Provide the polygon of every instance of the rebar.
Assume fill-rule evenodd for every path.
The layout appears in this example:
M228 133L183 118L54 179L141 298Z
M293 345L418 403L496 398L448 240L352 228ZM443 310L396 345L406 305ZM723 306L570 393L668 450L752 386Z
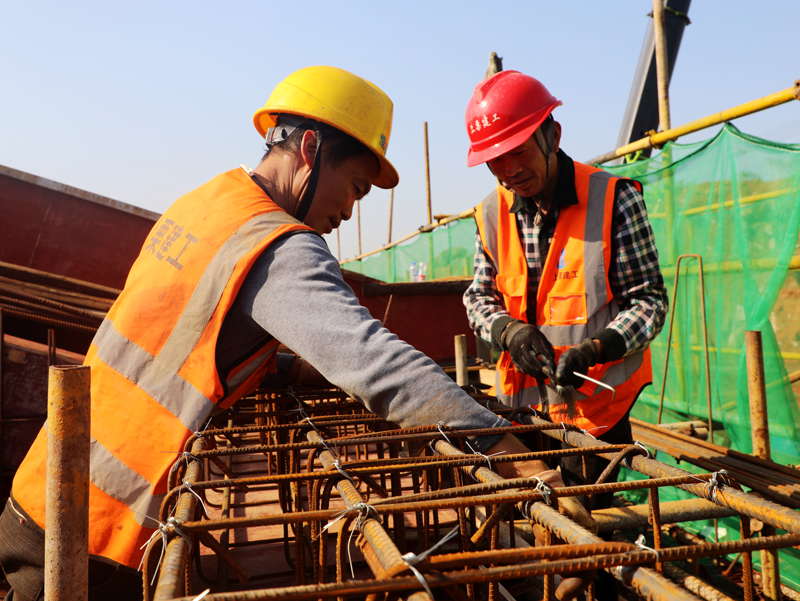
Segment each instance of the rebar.
M652 569L667 562L758 551L800 545L800 516L785 507L735 489L735 483L716 473L691 474L649 458L644 448L604 444L571 427L540 420L529 411L516 411L521 426L465 432L432 426L400 429L367 413L337 390L303 392L266 391L240 403L235 412L219 415L204 432L189 439L186 449L193 456L172 473L162 509L163 521L174 506L180 532L171 534L163 563L158 569L157 600L188 594L193 580L213 591L205 599L316 599L356 597L374 599L384 595L430 599L429 590L455 601L503 599L504 583L517 580L511 595L536 587L552 593L561 578L606 568L646 599L696 599L690 592ZM790 535L749 538L737 541L666 546L657 539L651 549L631 542L605 542L555 510L560 498L633 490L648 490L651 500L648 506L595 512L601 528L645 528L649 517L655 531L670 522L739 514L745 530L751 516L790 531ZM529 478L505 480L489 469L487 457L459 450L465 437L494 434L507 431L532 432L543 439L541 448L530 453L490 458L494 462L594 454L626 462L643 477L639 479L555 489L547 495ZM661 488L679 487L701 497L682 506L658 502ZM567 543L533 547L526 543L533 525L544 530L544 541ZM457 524L461 534L421 560ZM204 576L216 554L223 565L215 579ZM565 440L572 447L551 451L549 439ZM230 495L230 517L222 515L223 495ZM212 514L199 516L197 494ZM227 545L219 544L221 533L230 533ZM193 575L189 568L192 554L198 567ZM256 425L242 425L249 414ZM189 480L192 493L179 486Z
M52 366L49 371L48 394L46 511L45 538L45 575L44 580L48 598L54 601L88 599L89 458L90 452L90 368L85 366Z

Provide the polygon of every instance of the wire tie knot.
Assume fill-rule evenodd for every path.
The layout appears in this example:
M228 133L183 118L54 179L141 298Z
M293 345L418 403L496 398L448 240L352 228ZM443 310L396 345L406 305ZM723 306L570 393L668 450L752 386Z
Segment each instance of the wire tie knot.
M501 454L505 453L505 451L501 451L488 456L481 452L476 450L472 447L468 441L465 441L467 447L471 450L473 454L481 457L486 460L487 465L489 469L492 469L491 457ZM470 474L474 480L477 481L479 480L475 477L475 472L477 468L482 467L478 464L476 464L471 467Z
M706 483L704 487L704 493L707 499L718 505L718 492L726 485L730 485L730 480L726 477L728 472L723 469L712 473L711 478Z
M144 563L144 559L150 546L156 537L160 535L162 542L162 549L151 580L151 587L155 582L157 573L163 558L168 542L168 531L167 524L158 521L158 526L147 541L140 547L140 550L144 550L138 569L141 572Z
M649 449L640 441L634 441L633 446L640 448L648 459L653 458L653 456ZM633 469L628 461L628 457L623 457L622 464L629 469Z
M580 431L585 435L595 440L597 440L597 439L591 432L601 429L604 429L608 427L606 426L598 426L593 428L586 430L588 429L581 429Z
M640 534L636 539L635 544L639 549L653 552L656 557L656 563L660 563L660 555L658 550L654 548L645 545L646 539L644 534Z
M197 498L201 505L203 510L204 515L208 520L209 515L203 499L193 488L191 482L183 478L181 488L185 488ZM175 518L169 518L171 520Z
M445 432L444 433L443 427L445 426L445 422L440 420L437 424L437 428L444 438L448 443L452 444L449 438Z
M180 453L170 469L170 475L172 475L178 468L182 459L183 461L184 459L187 470L188 470L190 460L201 461L198 457L187 451L184 451Z
M402 556L403 560L421 584L432 600L433 594L423 574L417 570L415 566L438 548L443 545L455 536L459 531L459 526L457 525L438 542L434 546L418 555L411 552L407 553Z
M211 423L212 419L210 417L202 431L196 431L195 430L194 435L196 438L200 438L204 437L206 431Z
M191 544L191 541L188 535L179 528L182 524L182 522L173 516L172 516L167 519L165 526L167 532L174 533L180 536L189 543Z
M379 522L381 521L379 512L372 506L362 501L334 516L334 520L325 526L320 534L348 515L354 511L358 511L358 515L349 534L347 546L348 560L352 578L355 578L351 552L351 546L353 533L357 530L361 531L367 519L371 517Z
M534 489L541 494L543 498L546 505L551 506L551 501L550 496L554 490L549 484L542 480L538 477L534 477L534 479L537 483Z
M333 465L340 474L348 480L355 486L356 485L355 481L351 475L343 468L338 456L336 456L334 460ZM327 449L327 444L326 447Z

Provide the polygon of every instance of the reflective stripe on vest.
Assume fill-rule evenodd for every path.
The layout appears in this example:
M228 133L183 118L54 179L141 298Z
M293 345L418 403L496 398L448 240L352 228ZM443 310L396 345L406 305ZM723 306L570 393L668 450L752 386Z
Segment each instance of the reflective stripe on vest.
M619 312L618 303L613 298L608 280L611 240L611 219L617 180L602 170L575 163L575 188L579 200L578 205L561 206L555 232L543 266L536 306L536 323L554 346L557 358L566 348L577 344L606 327ZM510 316L528 322L528 288L527 263L517 227L516 215L508 212L514 200L512 192L500 188L486 200L476 210L476 220L484 249L496 266L496 284ZM561 402L548 387L553 421L572 421L583 428L613 426L629 408L639 391L652 378L649 350L633 354L623 360L593 367L588 374L616 388L619 392L612 402L611 393L587 383L577 391L579 417L569 420L556 404ZM515 370L508 354L503 352L498 363L495 393L510 406L539 405L540 400L535 380Z
M222 324L251 266L271 243L289 231L314 231L283 212L239 169L219 176L178 201L159 220L147 240L164 236L164 224L186 233L187 242L170 256L162 246L160 257L146 243L129 276L127 286L100 327L84 362L92 367L92 434L90 476L90 530L89 551L136 569L143 553L139 548L155 527L169 472L191 434L203 427L215 406L224 407L253 390L273 366L277 340L269 339L227 373L227 382L222 382L216 368L216 341ZM44 427L19 469L13 485L13 495L37 523L44 528L44 484L46 431Z

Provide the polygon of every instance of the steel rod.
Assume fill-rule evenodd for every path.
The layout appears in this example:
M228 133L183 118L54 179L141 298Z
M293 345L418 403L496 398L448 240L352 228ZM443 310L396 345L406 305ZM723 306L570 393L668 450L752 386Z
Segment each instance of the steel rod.
M424 146L425 164L426 186L427 208L427 223L429 224L433 223L433 218L431 198L430 170L429 165L428 134L428 124L426 120L424 123Z
M653 147L659 147L668 141L673 140L685 135L775 106L800 98L800 80L792 87L702 118L681 126L656 133L585 162L590 165L601 164L637 151Z
M460 386L467 386L469 383L468 362L467 354L466 337L465 335L456 335L455 338L456 383Z
M48 600L54 601L87 600L88 596L89 457L90 449L90 368L86 366L52 366L49 370L48 398L46 507L45 532L45 569L44 584Z
M762 335L760 331L745 331L746 356L750 405L753 454L768 461L771 455L769 435L769 427L763 355ZM761 551L761 557L763 580L762 587L765 597L771 601L780 601L782 597L780 586L779 559L778 549ZM761 536L770 536L776 533L775 527L765 524L761 532Z
M653 20L655 39L655 52L657 75L658 105L659 111L659 119L661 130L664 131L671 129L668 87L669 89L668 51L665 33L664 10L663 5L665 0L653 0Z

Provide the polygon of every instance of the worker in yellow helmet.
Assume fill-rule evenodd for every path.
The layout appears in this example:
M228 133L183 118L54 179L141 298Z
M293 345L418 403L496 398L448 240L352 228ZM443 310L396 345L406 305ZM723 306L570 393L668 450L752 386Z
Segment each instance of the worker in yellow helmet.
M268 377L277 385L332 382L387 420L407 427L443 423L457 429L492 428L509 424L471 399L429 359L393 335L359 305L321 236L350 218L355 201L367 195L373 185L386 189L398 185L398 174L386 157L392 122L392 102L377 86L348 72L330 67L311 67L292 73L274 89L265 106L255 113L254 122L268 149L256 169L238 168L224 173L177 200L155 224L130 272L126 286L99 329L85 360L92 369L92 430L89 551L93 598L138 599L142 594L140 564L147 541L151 539L171 468L183 443L215 413L255 390ZM28 601L42 596L45 452L47 433L43 428L15 477L12 495L0 519L0 561L13 588L13 601ZM501 463L497 470L506 477L537 475L560 486L558 475L539 462ZM482 452L527 451L512 435L493 435L472 441ZM275 353L280 340L301 357ZM581 519L591 519L579 509L572 509Z

